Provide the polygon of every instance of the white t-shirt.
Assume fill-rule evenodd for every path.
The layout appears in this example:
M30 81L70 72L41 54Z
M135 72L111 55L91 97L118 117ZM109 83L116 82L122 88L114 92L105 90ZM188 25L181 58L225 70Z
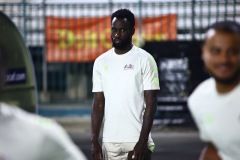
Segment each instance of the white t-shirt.
M201 83L197 88L190 97L188 101L188 105L194 119L199 129L201 139L204 141L213 143L218 150L219 154L223 160L240 160L240 84L236 87L230 92L225 94L221 94L217 92L216 88L215 79L211 78Z
M82 152L78 150L76 146L72 142L65 132L57 123L52 120L40 117L26 112L16 107L11 106L4 103L0 103L0 159L3 160L86 160L86 159Z
M105 109L104 118L105 118L103 130L103 142L137 142L139 138L142 126L143 120L143 116L145 109L146 105L144 99L144 90L158 90L159 88L158 70L155 61L151 55L145 51L135 46L133 46L131 50L123 55L119 55L115 53L113 48L108 51L97 58L94 64L93 75L93 92L104 92L105 100ZM149 141L152 142L151 136L149 136Z

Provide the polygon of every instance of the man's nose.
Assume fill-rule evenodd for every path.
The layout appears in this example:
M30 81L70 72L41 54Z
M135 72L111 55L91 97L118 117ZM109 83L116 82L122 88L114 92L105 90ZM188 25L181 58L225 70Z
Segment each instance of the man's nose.
M114 34L115 37L119 37L120 35L120 31L118 29Z
M224 62L222 63L227 62L228 62L230 58L230 54L226 51L222 51L220 58L221 62Z

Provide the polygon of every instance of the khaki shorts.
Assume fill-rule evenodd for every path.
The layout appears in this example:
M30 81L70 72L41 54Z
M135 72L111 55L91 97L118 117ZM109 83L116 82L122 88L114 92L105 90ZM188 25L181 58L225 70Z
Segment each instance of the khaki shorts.
M128 142L122 143L108 143L104 142L102 145L103 157L104 160L127 160L128 154L131 150L132 152L136 144L136 142L132 143ZM151 147L155 146L153 145L155 144L148 145Z

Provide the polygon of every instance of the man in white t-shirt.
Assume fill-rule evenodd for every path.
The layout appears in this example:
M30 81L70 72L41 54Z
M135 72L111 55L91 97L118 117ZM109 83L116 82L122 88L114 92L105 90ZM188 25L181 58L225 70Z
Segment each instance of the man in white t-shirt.
M159 88L158 70L155 61L151 55L145 51L137 47L132 44L132 39L135 29L134 30L135 21L133 13L127 9L120 9L113 13L111 17L111 35L113 48L101 55L95 60L93 72L93 90L94 94L92 118L92 159L97 160L101 159L108 160L122 160L127 159L146 160L151 158L151 151L153 151L154 145L150 132L152 125L153 119L157 104L157 92ZM99 142L99 133L103 119L104 117L102 148Z
M86 160L86 158L83 154L73 143L67 134L57 123L52 120L28 113L17 107L4 103L0 103L0 160ZM6 56L1 47L0 50L0 91L3 85L5 76L4 74L4 70L6 63Z
M221 159L226 160L240 160L240 26L237 22L231 21L222 21L214 24L207 29L202 56L206 68L212 77L200 84L190 97L188 101L189 108L199 130L201 139L207 143L207 146L202 153L200 159L205 160L217 160Z

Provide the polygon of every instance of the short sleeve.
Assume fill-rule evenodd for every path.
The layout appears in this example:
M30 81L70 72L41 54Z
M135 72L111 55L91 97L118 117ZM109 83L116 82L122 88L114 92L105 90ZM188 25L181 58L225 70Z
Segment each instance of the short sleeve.
M143 66L142 75L143 73L143 86L144 90L158 90L160 89L159 85L159 81L158 70L156 63L154 59L150 54L149 56L144 63Z
M97 58L94 63L93 70L93 76L92 80L93 84L92 92L101 92L103 91L102 80L101 74L100 70L99 61Z

